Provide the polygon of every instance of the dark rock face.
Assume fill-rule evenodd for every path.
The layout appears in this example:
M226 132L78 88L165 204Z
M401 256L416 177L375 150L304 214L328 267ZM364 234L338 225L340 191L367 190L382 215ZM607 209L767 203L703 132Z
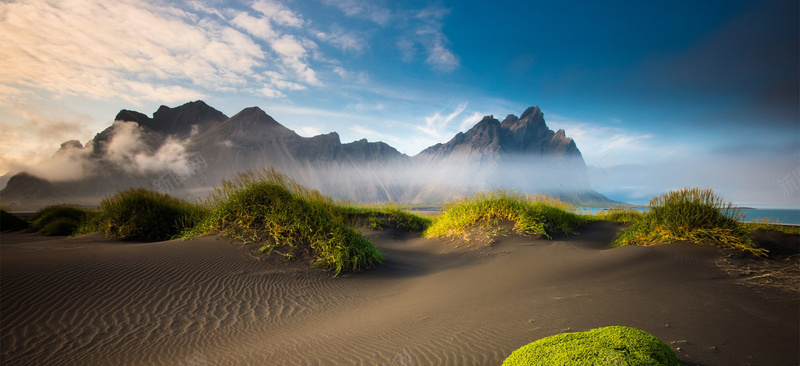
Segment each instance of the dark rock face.
M492 116L486 116L477 124L465 133L459 133L451 140L444 144L437 144L422 151L420 155L433 158L445 158L454 152L478 151L482 153L497 154L522 154L534 156L569 156L580 157L580 152L572 139L567 138L563 130L554 132L546 126L543 115L538 106L528 108L519 119L512 114L507 116L502 123Z
M528 108L520 117L509 115L501 122L491 116L485 117L467 132L459 133L446 143L433 145L412 158L381 142L369 142L365 139L343 144L336 132L306 138L283 126L258 107L246 108L230 118L199 100L172 108L162 106L150 117L135 111L123 110L118 113L114 124L98 134L84 146L78 141L66 141L56 154L84 159L82 163L88 173L85 178L71 181L49 181L23 173L12 178L1 193L6 206L63 202L89 204L125 188L141 186L160 190L189 199L203 197L213 185L248 169L272 167L294 178L300 183L334 197L366 202L385 201L436 203L488 188L508 188L530 193L547 193L575 203L609 203L606 198L591 189L585 176L585 164L575 143L561 130L554 132L547 127L539 107Z
M146 127L156 132L181 138L186 138L194 134L204 131L210 126L228 119L223 113L209 106L204 101L193 101L175 108L170 108L163 105L154 113L152 118L138 112L126 110L120 111L115 118L115 121L125 121L136 122L141 126Z
M62 203L71 198L67 193L55 185L45 180L24 172L21 172L11 177L6 186L2 191L3 202L5 206L11 209L16 209L14 203L18 202L33 202L42 207L55 204Z
M416 199L420 201L430 200L434 197L458 194L491 188L503 188L519 190L530 193L544 193L577 204L607 204L611 202L590 188L585 172L586 167L580 152L572 139L568 138L563 130L553 131L547 127L542 111L537 106L526 109L520 117L510 114L501 122L491 116L486 116L470 130L458 134L447 143L431 146L415 156L414 160L422 160L431 179L439 182L438 188L426 187Z

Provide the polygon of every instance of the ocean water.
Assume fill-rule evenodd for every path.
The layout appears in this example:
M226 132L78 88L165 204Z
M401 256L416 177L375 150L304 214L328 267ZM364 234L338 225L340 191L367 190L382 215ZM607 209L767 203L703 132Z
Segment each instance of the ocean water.
M800 209L742 209L741 213L745 215L743 221L745 222L769 220L769 222L790 225L800 225ZM607 208L578 208L578 212L592 214ZM635 209L642 211L647 211L647 207L635 207Z
M800 209L744 209L740 211L745 215L744 222L757 221L762 221L766 219L772 222L790 225L800 225Z

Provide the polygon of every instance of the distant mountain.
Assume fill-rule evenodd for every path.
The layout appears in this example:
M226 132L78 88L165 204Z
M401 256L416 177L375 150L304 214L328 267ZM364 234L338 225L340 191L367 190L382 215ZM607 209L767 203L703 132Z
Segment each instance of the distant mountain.
M458 134L446 143L433 145L412 158L381 142L369 142L365 139L343 144L335 132L308 138L301 136L277 122L258 107L246 108L230 118L199 100L172 108L163 105L150 117L137 111L123 110L118 113L114 123L85 144L73 140L65 142L52 158L52 166L62 166L69 169L39 176L23 173L12 176L0 194L2 205L11 209L34 208L57 202L95 204L102 198L125 188L141 186L192 199L205 196L211 188L222 180L249 169L272 167L294 178L300 183L337 198L366 202L391 201L410 203L437 203L487 188L508 188L530 193L547 193L577 204L607 205L613 203L590 188L585 174L586 166L576 145L562 130L554 132L548 128L539 107L528 108L519 118L511 114L501 122L488 115L467 132Z
M578 205L606 205L614 203L590 188L586 174L586 166L581 154L574 141L566 136L563 130L553 131L547 127L542 111L537 106L526 109L520 117L510 114L501 122L490 115L485 117L467 132L459 133L448 142L429 147L415 157L424 167L427 175L440 183L426 186L418 193L417 200L430 200L436 197L456 197L463 192L494 188L514 189L526 192L547 194Z

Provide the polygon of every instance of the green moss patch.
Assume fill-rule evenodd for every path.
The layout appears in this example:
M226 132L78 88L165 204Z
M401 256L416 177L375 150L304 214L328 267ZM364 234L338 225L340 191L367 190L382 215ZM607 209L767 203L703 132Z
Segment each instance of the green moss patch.
M516 350L504 361L503 366L545 366L549 365L556 366L610 365L665 366L680 365L680 361L674 351L665 343L656 337L644 331L629 327L619 326L609 326L582 332L562 333L544 338L526 345Z

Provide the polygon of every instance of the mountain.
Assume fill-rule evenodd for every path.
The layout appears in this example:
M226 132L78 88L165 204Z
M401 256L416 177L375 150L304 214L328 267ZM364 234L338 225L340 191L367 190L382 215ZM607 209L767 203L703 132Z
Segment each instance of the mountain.
M423 201L444 196L453 198L465 191L477 191L492 188L513 189L531 193L543 193L579 205L609 205L611 201L590 188L586 174L586 166L581 154L574 141L567 137L563 130L553 131L547 126L540 108L536 106L526 109L520 117L510 114L501 122L492 116L486 116L468 131L459 133L446 143L433 145L414 157L421 161L426 175L437 182L422 188L415 199Z
M151 117L136 111L122 110L117 114L114 123L85 144L73 140L65 142L51 159L49 166L62 167L46 173L21 173L11 177L0 195L4 206L11 209L31 209L58 202L96 204L101 198L126 188L140 186L156 189L189 199L204 197L212 187L224 179L246 170L272 167L294 178L300 183L336 198L367 202L390 201L409 203L439 203L473 192L491 188L508 188L530 193L546 193L577 204L607 205L613 203L590 188L586 176L586 166L575 143L561 130L555 132L548 128L539 106L528 108L519 118L510 114L501 122L489 115L469 130L458 134L446 143L433 145L412 158L381 142L369 142L365 139L343 144L336 132L305 138L279 123L258 107L246 108L230 118L200 100L172 108L162 105Z

